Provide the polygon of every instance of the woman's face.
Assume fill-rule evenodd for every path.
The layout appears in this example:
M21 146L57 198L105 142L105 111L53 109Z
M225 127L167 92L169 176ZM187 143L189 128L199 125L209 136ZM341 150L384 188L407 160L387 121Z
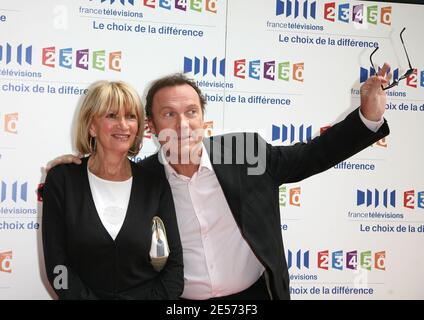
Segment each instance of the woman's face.
M133 144L138 130L138 123L136 114L122 108L119 111L111 109L101 116L98 115L94 117L90 129L91 136L95 137L97 145L96 146L97 151L119 153L117 154L127 153Z

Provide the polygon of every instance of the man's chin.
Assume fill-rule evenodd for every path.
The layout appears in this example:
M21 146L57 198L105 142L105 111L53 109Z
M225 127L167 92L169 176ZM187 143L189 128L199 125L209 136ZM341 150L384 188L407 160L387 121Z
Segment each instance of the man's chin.
M187 144L180 144L168 146L170 148L165 148L166 154L167 159L170 164L199 164L201 155L202 145L200 142L194 142L194 141Z

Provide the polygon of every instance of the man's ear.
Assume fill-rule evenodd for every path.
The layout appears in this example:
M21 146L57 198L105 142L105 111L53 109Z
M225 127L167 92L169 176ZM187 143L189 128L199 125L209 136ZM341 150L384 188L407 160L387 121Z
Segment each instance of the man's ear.
M155 134L153 135L157 136L156 128L153 121L151 117L148 117L147 119L147 123L152 134Z

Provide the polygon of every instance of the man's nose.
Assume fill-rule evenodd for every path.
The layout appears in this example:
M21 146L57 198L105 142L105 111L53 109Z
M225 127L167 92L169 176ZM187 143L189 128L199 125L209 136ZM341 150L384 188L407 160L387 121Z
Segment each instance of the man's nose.
M180 115L178 118L178 127L183 129L185 128L189 128L189 119L187 119L184 115Z

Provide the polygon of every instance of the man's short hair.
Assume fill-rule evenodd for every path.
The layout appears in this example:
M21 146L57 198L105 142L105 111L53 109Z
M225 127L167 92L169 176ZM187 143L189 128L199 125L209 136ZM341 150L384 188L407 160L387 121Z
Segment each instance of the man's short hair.
M206 101L200 89L197 85L194 80L190 79L181 73L175 73L158 79L153 82L150 87L147 94L146 99L146 104L145 109L146 113L146 117L151 118L153 114L152 115L153 100L156 93L161 89L167 87L172 87L186 84L190 86L195 90L198 95L203 115L205 110Z

